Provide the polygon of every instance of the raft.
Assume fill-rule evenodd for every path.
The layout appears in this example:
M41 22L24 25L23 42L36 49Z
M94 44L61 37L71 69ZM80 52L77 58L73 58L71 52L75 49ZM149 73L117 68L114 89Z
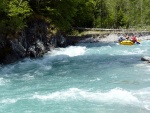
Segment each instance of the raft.
M129 40L124 40L118 43L122 44L120 45L134 45L135 43Z
M140 44L141 40L139 40L136 42L135 43L130 40L124 40L120 42L119 43L119 44L124 45L129 45Z

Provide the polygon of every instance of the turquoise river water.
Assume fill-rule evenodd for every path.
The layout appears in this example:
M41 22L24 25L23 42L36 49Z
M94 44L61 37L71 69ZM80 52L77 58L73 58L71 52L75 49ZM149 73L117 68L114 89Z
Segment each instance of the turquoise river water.
M66 48L59 48L55 49L47 54L42 58L34 60L28 59L9 65L5 66L0 66L0 113L150 113L150 64L147 63L140 60L142 56L150 56L150 40L142 40L140 45L126 46L119 45L115 42L107 42L107 41L96 43L82 43L75 46L70 46Z

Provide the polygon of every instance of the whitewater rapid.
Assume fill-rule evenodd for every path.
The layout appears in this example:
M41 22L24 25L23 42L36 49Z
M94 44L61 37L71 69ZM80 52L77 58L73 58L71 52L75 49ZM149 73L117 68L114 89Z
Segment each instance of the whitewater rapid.
M150 56L150 41L143 38L140 45L126 46L119 45L116 41L107 41L115 37L116 40L118 38L113 35L111 35L99 43L80 43L74 46L69 46L66 48L56 48L46 54L43 58L35 59L25 59L16 63L5 66L0 66L0 113L68 113L121 113L150 113L150 66L147 62L143 62L140 60L142 56Z

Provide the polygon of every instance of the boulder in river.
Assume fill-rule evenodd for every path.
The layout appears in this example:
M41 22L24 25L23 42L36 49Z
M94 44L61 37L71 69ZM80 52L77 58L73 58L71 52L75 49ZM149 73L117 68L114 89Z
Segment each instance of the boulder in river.
M150 62L150 56L145 56L141 58L141 61L146 61Z

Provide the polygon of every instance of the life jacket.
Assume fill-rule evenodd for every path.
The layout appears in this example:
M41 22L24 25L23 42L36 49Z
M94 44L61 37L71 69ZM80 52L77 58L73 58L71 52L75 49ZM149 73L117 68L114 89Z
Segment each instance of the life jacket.
M137 42L137 40L136 36L133 36L132 38L132 42L135 42L133 43Z

